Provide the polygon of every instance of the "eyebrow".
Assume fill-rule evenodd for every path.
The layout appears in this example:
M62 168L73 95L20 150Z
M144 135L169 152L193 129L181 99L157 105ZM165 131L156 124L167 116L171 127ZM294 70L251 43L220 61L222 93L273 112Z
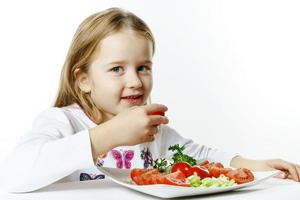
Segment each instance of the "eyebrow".
M122 65L126 63L125 61L116 61L106 64L106 66L113 65ZM146 60L138 63L142 64L152 64L152 61L148 60Z

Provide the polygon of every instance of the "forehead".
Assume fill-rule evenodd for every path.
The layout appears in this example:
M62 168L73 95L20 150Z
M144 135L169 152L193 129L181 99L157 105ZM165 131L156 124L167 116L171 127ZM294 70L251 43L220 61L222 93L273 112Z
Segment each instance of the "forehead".
M142 62L145 60L151 60L153 52L152 51L152 45L151 41L140 35L132 31L127 30L112 34L103 39L99 44L98 49L95 53L94 58L95 62L99 62L103 64L116 61L137 62Z

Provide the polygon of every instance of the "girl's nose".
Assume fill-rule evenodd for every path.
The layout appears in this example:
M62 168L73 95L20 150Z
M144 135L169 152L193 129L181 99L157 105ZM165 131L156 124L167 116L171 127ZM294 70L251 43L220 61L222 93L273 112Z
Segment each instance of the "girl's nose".
M129 88L138 88L142 87L142 82L140 78L136 72L131 72L133 73L128 73L127 75L126 86Z

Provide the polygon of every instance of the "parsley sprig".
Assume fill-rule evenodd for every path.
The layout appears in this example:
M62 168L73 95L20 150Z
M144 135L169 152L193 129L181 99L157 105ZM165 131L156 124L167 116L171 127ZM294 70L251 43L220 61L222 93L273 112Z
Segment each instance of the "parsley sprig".
M178 144L171 146L167 149L170 150L173 152L175 152L172 158L173 160L173 164L175 164L175 163L184 161L188 163L192 166L196 165L196 160L190 156L186 154L183 153L184 147L184 146L185 145L181 146Z
M173 162L172 163L168 163L168 161L164 158L160 158L155 160L154 163L153 168L157 168L160 172L166 172L169 168L170 170L171 166L178 162L180 162L184 161L188 163L192 166L196 165L196 160L190 156L183 153L184 147L185 149L184 145L180 146L179 144L175 144L175 145L169 147L168 150L175 152L172 158Z
M158 158L160 159L156 159L154 162L154 164L153 168L157 168L160 172L165 172L169 166L170 165L166 159L164 158Z

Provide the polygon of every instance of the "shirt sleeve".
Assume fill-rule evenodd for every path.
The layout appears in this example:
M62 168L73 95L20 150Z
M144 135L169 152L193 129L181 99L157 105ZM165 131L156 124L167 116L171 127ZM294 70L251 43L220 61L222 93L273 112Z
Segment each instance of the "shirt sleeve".
M63 111L58 108L50 108L39 115L33 124L32 130L22 138L20 142L8 157L4 163L1 180L2 186L9 192L28 192L36 190L46 186L57 181L79 169L90 167L94 165L91 148L90 138L88 130L84 130L76 133L75 134L68 119L63 112Z
M237 156L237 154L226 152L216 149L208 147L204 145L200 145L196 143L192 140L191 139L187 139L178 134L175 130L169 127L169 126L165 125L161 126L161 132L159 136L160 142L160 155L165 158L170 159L172 158L173 152L172 152L168 150L169 146L177 144L183 145L185 146L184 153L194 158L199 161L202 160L206 159L212 162L220 162L225 166L230 166L230 163L233 157Z

